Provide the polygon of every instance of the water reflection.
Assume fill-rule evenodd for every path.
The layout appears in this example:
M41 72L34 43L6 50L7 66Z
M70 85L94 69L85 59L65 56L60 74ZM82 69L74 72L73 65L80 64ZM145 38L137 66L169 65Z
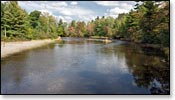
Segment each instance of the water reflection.
M111 46L105 47L100 50L100 52L111 56L114 54L119 58L123 58L121 57L125 55L127 66L128 67L130 74L131 72L134 78L134 82L138 87L142 87L146 88L150 90L151 94L168 94L170 90L169 89L169 71L169 62L162 62L162 59L165 59L163 52L157 49L151 48L145 48L131 44L116 46Z
M138 49L134 51L137 53L133 53L131 49L131 51L132 53L125 52L127 60L127 63L134 77L135 83L140 87L145 87L149 89L152 94L168 94L169 92L169 63L167 62L162 62L163 52L157 49L142 48L136 47ZM141 54L140 52L138 53L135 51L140 51L143 53ZM137 50L140 49L142 50Z
M8 86L8 88L12 88L16 90L20 90L20 87L25 75L26 75L25 71L25 69L26 71L25 66L20 66L26 63L26 58L28 57L27 55L19 54L14 54L16 55L12 55L11 57L3 59L3 61L1 63L1 81L3 80L3 82L1 82L1 87L2 87L1 90L2 93L5 93L9 90L6 90L7 87L5 86ZM2 66L2 65L6 65L6 66ZM7 66L11 66L9 67L5 67ZM7 73L8 70L8 74L5 73ZM5 74L3 74L4 72ZM10 79L10 83L9 81Z
M1 93L6 94L12 93L37 94L102 94L169 94L169 63L161 60L165 58L162 52L155 50L151 48L144 48L138 45L131 44L117 40L112 43L107 44L100 42L87 41L86 39L74 38L63 38L63 41L59 41L39 48L30 50L4 59L2 59L1 66Z

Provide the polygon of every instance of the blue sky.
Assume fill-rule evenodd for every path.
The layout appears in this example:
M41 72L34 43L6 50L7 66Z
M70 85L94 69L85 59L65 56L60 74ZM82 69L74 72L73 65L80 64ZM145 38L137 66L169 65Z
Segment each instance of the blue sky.
M91 21L90 20L94 19L98 16L103 17L101 16L106 16L117 17L119 13L126 13L128 12L134 7L135 3L134 1L18 1L19 5L29 13L32 11L37 10L41 11L42 12L47 12L55 17L57 20L62 19L66 22L70 22L72 20Z

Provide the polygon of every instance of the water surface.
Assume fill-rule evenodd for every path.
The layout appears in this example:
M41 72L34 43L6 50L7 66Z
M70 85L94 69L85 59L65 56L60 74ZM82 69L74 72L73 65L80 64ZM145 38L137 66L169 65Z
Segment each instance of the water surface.
M169 63L166 62L166 58L161 50L150 48L145 48L138 45L116 40L111 43L107 44L102 42L96 41L88 41L87 39L77 38L64 38L64 42L58 42L54 43L38 48L30 50L1 59L1 93L4 94L169 94Z

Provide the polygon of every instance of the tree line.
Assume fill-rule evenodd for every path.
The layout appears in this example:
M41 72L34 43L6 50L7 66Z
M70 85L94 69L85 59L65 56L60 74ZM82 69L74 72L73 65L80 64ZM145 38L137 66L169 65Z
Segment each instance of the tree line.
M72 20L70 24L63 22L62 18L58 21L51 15L48 13L42 13L36 10L29 13L29 14L23 9L19 6L17 1L10 1L1 3L1 40L30 40L34 39L57 38L58 36L67 37L86 37L97 36L121 39L122 40L134 41L139 43L158 44L162 46L169 46L169 1L144 1L140 4L141 3L137 2L133 10L132 8L129 13L125 13L119 14L117 18L109 17L102 16L101 19L98 15L97 18L86 23L83 21L78 21Z

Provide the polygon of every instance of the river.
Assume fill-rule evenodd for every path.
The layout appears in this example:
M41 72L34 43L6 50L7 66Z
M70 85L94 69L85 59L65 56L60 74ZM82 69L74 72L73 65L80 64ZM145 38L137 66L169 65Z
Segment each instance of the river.
M142 47L136 44L122 41L118 40L115 40L111 43L106 43L98 41L91 41L86 39L80 38L63 38L62 42L57 42L46 45L45 46L19 53L6 58L1 59L1 93L4 94L169 94L170 90L170 73L169 62L166 61L166 58L163 53L158 49Z

